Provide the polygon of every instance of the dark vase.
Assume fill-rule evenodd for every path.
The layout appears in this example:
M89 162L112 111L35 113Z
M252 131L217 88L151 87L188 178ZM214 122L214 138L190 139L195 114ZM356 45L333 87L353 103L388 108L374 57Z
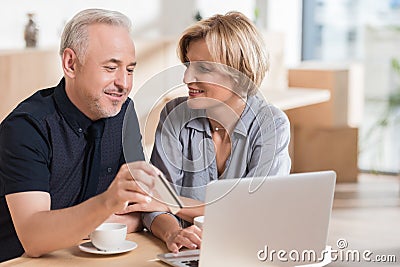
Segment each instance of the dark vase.
M32 47L36 47L37 43L38 32L38 28L36 23L34 20L34 14L32 13L28 13L27 15L29 20L25 27L24 33L24 37L26 45L26 47L30 48Z

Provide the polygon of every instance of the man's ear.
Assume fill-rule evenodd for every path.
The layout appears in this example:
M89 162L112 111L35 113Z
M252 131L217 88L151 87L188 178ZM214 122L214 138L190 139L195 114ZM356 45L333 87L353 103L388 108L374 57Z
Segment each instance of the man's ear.
M62 66L64 74L70 78L75 78L76 72L76 65L78 64L78 60L76 55L74 51L72 49L68 48L66 48L63 53L62 56Z

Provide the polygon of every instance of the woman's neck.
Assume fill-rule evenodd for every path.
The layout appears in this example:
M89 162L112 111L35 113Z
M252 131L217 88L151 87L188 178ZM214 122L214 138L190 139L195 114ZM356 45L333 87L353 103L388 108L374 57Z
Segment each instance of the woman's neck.
M206 113L210 123L211 128L213 132L217 131L218 132L227 132L229 135L233 131L239 119L244 110L246 105L246 100L240 99L233 104L227 105L229 104L220 105L211 109L206 109Z

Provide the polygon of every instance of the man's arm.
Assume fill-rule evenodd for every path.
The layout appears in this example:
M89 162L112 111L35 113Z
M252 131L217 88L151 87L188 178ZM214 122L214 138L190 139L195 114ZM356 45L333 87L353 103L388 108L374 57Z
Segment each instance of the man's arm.
M11 214L15 229L27 255L33 257L37 257L48 252L76 244L84 237L88 235L93 229L108 217L110 213L110 209L106 209L104 201L99 197L92 198L76 206L64 209L56 210L50 210L50 204L51 202L49 193L36 191L37 192L26 192L10 194L5 197Z
M154 187L154 177L158 175L157 170L150 165L144 162L135 162L128 165L123 165L112 183L105 192L89 199L81 204L68 208L57 210L50 210L51 204L51 199L49 193L36 191L15 193L6 195L6 199L17 234L28 256L37 257L55 250L75 245L83 238L85 237L112 214L124 209L129 202L135 202L142 203L150 201L150 197L146 196L137 183L138 181L150 189Z

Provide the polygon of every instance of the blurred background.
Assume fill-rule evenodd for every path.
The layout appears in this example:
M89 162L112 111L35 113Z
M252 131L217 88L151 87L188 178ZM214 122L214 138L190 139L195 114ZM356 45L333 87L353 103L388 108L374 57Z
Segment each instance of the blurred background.
M357 146L357 170L397 174L400 166L400 143L397 139L399 127L400 77L399 65L400 53L400 0L234 0L226 1L204 0L116 0L112 1L96 0L47 1L43 0L0 0L0 55L4 58L0 67L1 72L0 89L6 92L3 96L4 104L0 110L1 120L21 100L39 88L55 84L62 75L56 53L63 27L68 20L81 9L92 7L105 8L122 11L132 19L139 63L135 87L136 90L158 71L178 63L175 52L176 42L180 34L186 27L200 18L233 10L240 11L253 20L266 37L266 44L271 54L271 71L266 80L268 90L280 90L292 87L317 87L330 90L331 99L329 103L332 121L310 125L326 130L330 127L329 139L334 143L338 135L346 137L355 133L346 133L346 127L357 129L357 138L353 140ZM37 31L37 43L35 48L25 49L24 31L28 22L30 12ZM293 118L293 126L308 124L302 121L318 121L305 111L303 116L297 109L288 112ZM321 77L323 73L334 79L329 82L304 83L297 77ZM12 53L16 63L9 58ZM299 166L298 171L307 170ZM339 134L331 131L345 131ZM344 152L343 160L348 161ZM312 70L321 72L308 73ZM31 74L33 81L28 81ZM298 138L303 138L300 132Z
M400 186L399 180L400 160L400 0L174 0L65 0L0 0L0 90L1 94L0 121L22 100L38 89L56 85L62 76L58 51L60 36L65 23L80 10L93 7L117 10L129 16L134 24L134 37L138 65L135 71L135 85L130 97L134 99L140 122L146 156L150 153L160 109L169 99L187 93L174 91L168 96L167 91L182 81L182 73L178 73L177 80L171 79L172 67L180 64L176 55L176 45L182 31L197 20L219 13L237 10L251 18L262 33L271 58L271 68L260 90L267 99L285 111L291 121L292 133L290 148L293 168L291 172L300 172L333 169L338 173L328 244L334 248L338 238L346 238L352 249L367 249L381 255L395 255L400 260L399 226ZM331 266L365 266L365 262L336 262ZM372 263L367 266L400 266L395 263Z

